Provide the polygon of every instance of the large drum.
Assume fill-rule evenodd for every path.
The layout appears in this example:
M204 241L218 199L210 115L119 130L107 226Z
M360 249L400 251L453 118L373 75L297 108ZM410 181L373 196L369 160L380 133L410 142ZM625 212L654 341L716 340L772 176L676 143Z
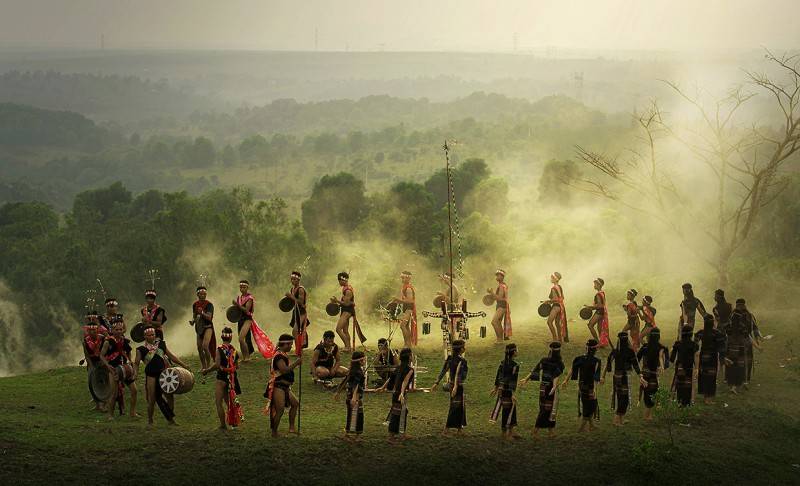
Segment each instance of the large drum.
M141 321L132 328L130 334L131 340L137 343L140 343L144 341L144 325Z
M283 312L291 312L294 307L294 302L290 297L286 296L285 296L279 301L278 305L279 309Z
M545 318L549 316L552 308L552 304L545 302L544 302L539 306L537 311L540 316Z
M232 323L236 323L240 321L243 316L243 312L242 312L240 307L231 305L226 310L226 317L228 321Z
M94 367L89 375L89 388L91 394L95 400L102 402L109 400L112 394L113 390L111 385L111 381L108 370L105 366L98 365Z
M493 305L495 302L496 298L494 294L487 294L483 296L482 301L484 305L489 306Z
M332 302L327 304L325 309L327 314L332 317L337 316L340 312L340 305L334 302Z
M582 319L587 320L591 319L592 316L594 312L594 309L590 307L584 307L579 311L579 315Z
M181 394L186 393L192 390L194 383L194 376L189 370L179 367L171 367L162 371L159 377L159 385L162 391L167 394Z
M132 365L128 363L116 366L116 372L118 381L125 383L127 383L133 380L134 374L134 369Z

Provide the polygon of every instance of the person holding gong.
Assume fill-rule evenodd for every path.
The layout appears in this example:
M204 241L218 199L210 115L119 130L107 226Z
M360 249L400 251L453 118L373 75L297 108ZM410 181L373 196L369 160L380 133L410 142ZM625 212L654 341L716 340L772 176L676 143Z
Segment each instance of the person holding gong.
M308 337L306 329L310 324L307 312L307 299L308 297L307 290L300 284L302 275L299 271L295 270L290 275L291 289L285 294L285 298L290 299L293 306L291 312L292 312L291 319L289 324L292 329L292 334L295 339L296 343L301 343L303 348L308 347ZM297 338L302 334L302 342Z
M342 289L342 295L340 299L335 296L330 297L331 302L340 305L340 312L336 327L336 332L344 343L343 353L352 353L351 340L351 336L349 330L350 320L355 318L355 306L354 289L349 283L349 274L346 272L341 272L337 274L338 282Z
M239 287L240 295L232 301L232 305L239 308L241 312L241 316L238 321L237 326L240 348L242 355L242 362L248 362L254 350L250 328L253 322L254 300L253 295L249 293L249 281L243 278L239 283Z

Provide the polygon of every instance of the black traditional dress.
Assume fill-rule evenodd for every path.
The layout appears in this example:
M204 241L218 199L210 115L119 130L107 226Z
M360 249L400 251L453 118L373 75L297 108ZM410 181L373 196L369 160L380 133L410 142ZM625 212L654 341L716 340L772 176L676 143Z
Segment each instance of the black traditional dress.
M699 373L697 387L697 392L709 398L715 396L716 392L719 362L725 358L726 348L726 338L724 334L717 329L712 328L708 330L704 329L697 332L695 336L695 342L700 343Z
M578 417L599 419L599 410L595 386L600 381L602 368L602 361L593 354L588 355L577 356L573 361L570 379L578 381Z
M563 362L560 358L556 359L545 357L534 368L529 376L529 380L540 381L539 406L539 413L535 425L536 428L554 428L556 424L556 420L558 399L558 393L556 389L554 392L555 380L564 372L564 366Z
M401 364L394 373L394 387L392 390L392 397L389 422L388 427L389 432L395 434L404 434L406 430L408 411L406 404L406 398L404 394L402 401L399 396L403 393L402 386L404 380L407 374L411 373L407 389L410 389L414 381L414 370L407 364Z
M439 375L437 382L441 380L447 372L450 386L450 404L446 424L446 428L461 428L466 427L467 423L466 419L465 400L463 383L467 379L468 369L467 360L460 356L450 355L446 360Z
M497 422L499 417L501 420L501 429L504 431L508 430L517 425L517 413L513 398L517 387L519 370L519 365L513 360L503 361L498 367L495 382L495 388L498 388L497 399L490 418L491 422Z
M681 340L675 342L670 355L670 360L675 363L674 380L674 386L679 403L684 406L690 406L692 402L693 377L695 356L699 347L691 338L691 333L683 336Z
M346 419L345 432L359 434L363 432L364 419L363 398L367 383L367 374L360 367L350 370L346 379L347 394L346 405ZM352 402L355 396L355 403Z
M644 404L646 408L653 408L655 405L655 395L659 388L658 371L663 359L663 370L670 367L669 352L667 348L652 339L642 346L637 354L637 358L641 363L642 378L647 382L645 386L640 385L640 397L643 397Z
M629 384L628 373L633 369L637 374L641 374L638 362L636 358L636 353L625 343L618 348L612 350L608 357L607 362L606 372L612 369L613 362L613 384L612 407L617 415L624 415L630 406L630 388Z
M730 324L726 329L727 341L726 357L732 362L726 365L725 372L725 377L726 383L730 386L737 387L743 385L747 378L747 347L750 340L744 320L737 318L732 318Z

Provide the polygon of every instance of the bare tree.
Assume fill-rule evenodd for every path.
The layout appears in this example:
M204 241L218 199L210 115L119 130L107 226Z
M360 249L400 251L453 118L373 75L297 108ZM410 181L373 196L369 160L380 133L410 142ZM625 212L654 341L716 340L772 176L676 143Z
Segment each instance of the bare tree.
M673 82L664 82L700 116L699 127L676 126L666 122L664 114L654 100L643 114L635 115L640 134L638 144L622 157L611 157L576 146L577 157L593 168L595 177L578 181L575 185L584 190L616 202L624 207L645 213L668 228L684 242L689 249L716 270L720 286L727 285L730 260L751 235L762 209L773 201L784 187L786 180L779 175L786 160L798 160L793 156L800 148L800 56L783 54L780 58L766 50L766 59L776 66L784 79L777 81L764 73L746 72L750 84L774 98L774 106L779 117L778 127L739 123L741 108L757 94L738 87L711 104L703 103L700 91L691 94ZM684 189L672 166L659 159L659 142L667 137L677 140L691 152L710 172L715 194L713 211L697 211L691 192ZM709 244L700 246L689 244L698 229L707 239Z

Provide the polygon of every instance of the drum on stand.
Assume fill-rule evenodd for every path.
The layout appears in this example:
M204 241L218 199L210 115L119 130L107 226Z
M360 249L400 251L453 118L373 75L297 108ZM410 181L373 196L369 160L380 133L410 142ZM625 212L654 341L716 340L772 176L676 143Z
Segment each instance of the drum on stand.
M142 322L138 322L131 330L130 334L131 340L137 343L140 343L144 341L144 325Z
M331 302L327 304L325 309L327 314L332 317L337 316L340 312L340 305L334 302Z
M192 390L194 383L194 376L189 370L179 367L171 367L162 371L159 377L159 385L162 391L167 394L183 394Z
M94 399L101 402L104 402L109 400L113 391L111 385L111 381L108 370L104 366L98 365L94 367L89 375L89 384L90 392Z
M544 302L539 306L537 311L540 316L545 318L549 316L552 309L552 304L545 302Z
M582 319L587 320L591 319L592 316L595 310L590 307L584 307L579 311L579 315Z
M285 296L279 301L278 306L281 311L286 313L291 312L295 305L294 300L287 296Z
M238 323L241 319L243 317L243 313L240 307L232 305L226 309L226 317L229 322L234 323Z
M134 376L134 369L132 365L128 363L116 366L116 372L118 381L120 381L124 383L128 382L132 380Z

